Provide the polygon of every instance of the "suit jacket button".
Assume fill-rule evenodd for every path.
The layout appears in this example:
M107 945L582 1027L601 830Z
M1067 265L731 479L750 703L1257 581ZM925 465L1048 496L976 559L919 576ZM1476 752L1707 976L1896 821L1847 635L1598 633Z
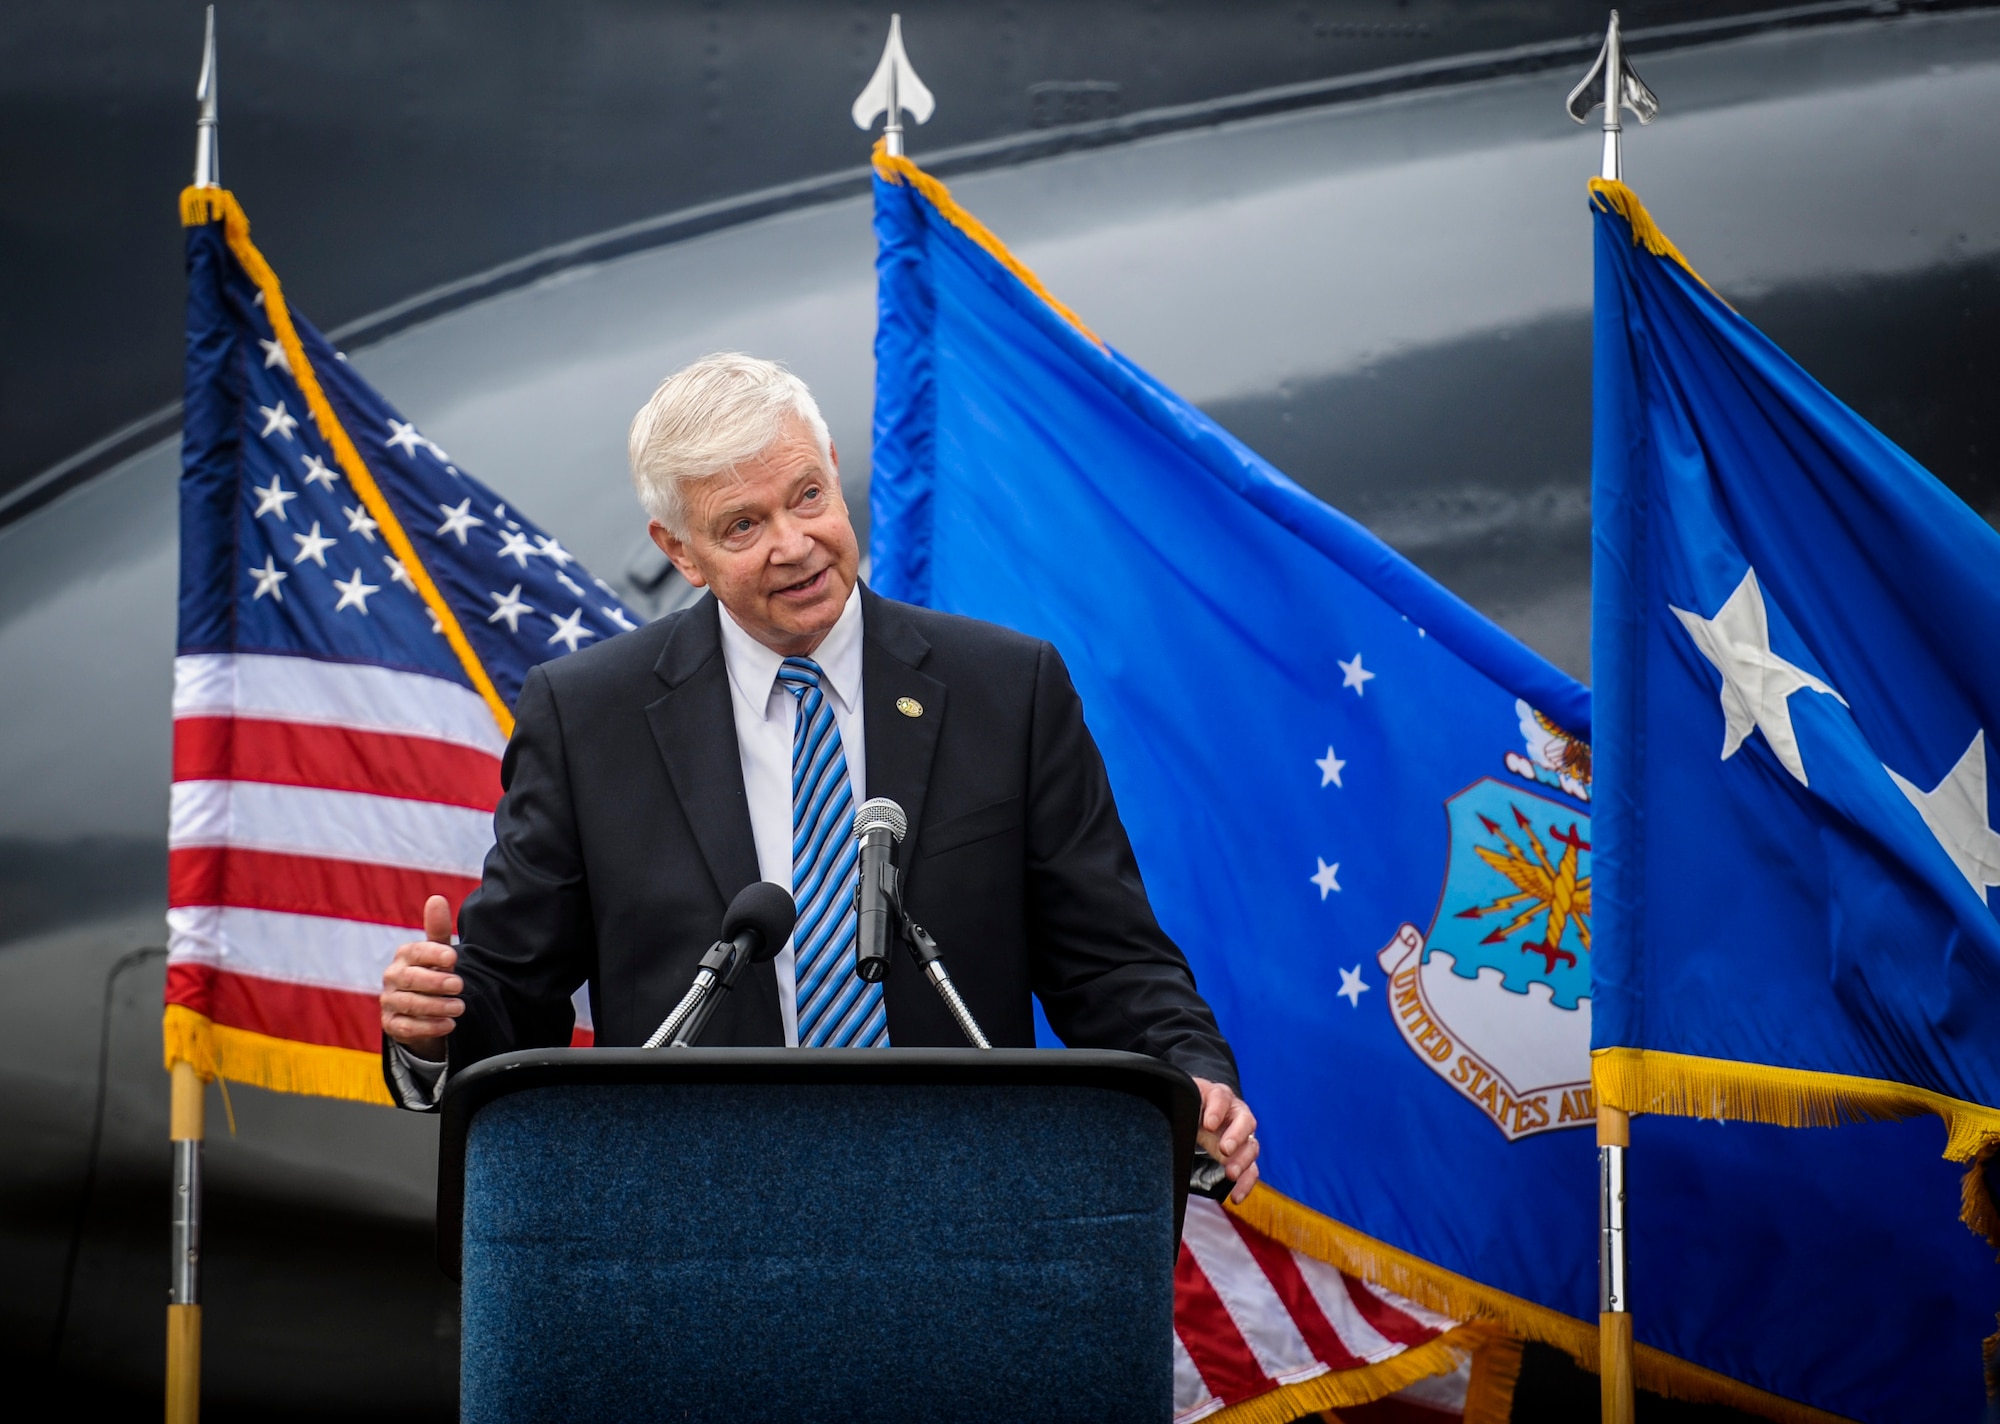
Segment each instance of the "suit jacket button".
M896 710L906 717L915 718L921 717L924 710L921 703L914 699L906 696L897 699L895 704Z

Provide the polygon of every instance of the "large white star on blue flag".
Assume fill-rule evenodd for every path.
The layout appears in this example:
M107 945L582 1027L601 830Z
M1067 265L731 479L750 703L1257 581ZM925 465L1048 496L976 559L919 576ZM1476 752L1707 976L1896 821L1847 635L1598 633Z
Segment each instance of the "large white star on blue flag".
M1703 655L1723 677L1720 698L1725 718L1725 737L1720 759L1729 760L1753 730L1760 730L1781 764L1803 785L1809 784L1791 717L1789 698L1794 691L1809 690L1846 702L1830 685L1772 652L1766 606L1754 569L1747 569L1741 581L1712 619L1675 607L1671 609Z
M1887 766L1883 768L1914 807L1962 875L1982 899L1988 886L2000 885L2000 836L1989 825L1988 788L1983 728L1979 730L1950 772L1933 788L1926 792Z

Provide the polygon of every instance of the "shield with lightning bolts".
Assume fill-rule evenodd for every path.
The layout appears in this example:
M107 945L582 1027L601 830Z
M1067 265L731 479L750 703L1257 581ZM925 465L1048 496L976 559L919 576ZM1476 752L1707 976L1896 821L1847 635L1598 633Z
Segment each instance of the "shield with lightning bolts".
M1445 803L1451 838L1448 867L1437 910L1427 934L1406 923L1379 959L1390 979L1389 1005L1409 1046L1510 1138L1593 1122L1595 1109L1589 1088L1590 821L1582 803L1561 800L1492 778L1483 778Z

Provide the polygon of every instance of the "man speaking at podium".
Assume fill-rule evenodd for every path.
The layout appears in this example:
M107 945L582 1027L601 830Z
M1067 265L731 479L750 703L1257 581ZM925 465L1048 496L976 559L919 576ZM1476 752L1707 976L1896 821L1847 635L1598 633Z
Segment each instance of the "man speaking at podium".
M1150 1053L1195 1076L1203 1098L1201 1145L1225 1164L1239 1200L1256 1179L1255 1119L1237 1095L1235 1060L1178 949L1157 924L1076 691L1052 646L1001 627L882 599L858 583L859 554L826 425L805 385L780 366L740 354L708 356L667 379L632 423L629 457L653 539L689 582L715 595L639 630L533 669L521 690L483 882L462 904L456 950L443 897L426 905L426 939L401 946L384 976L385 1075L403 1107L434 1108L448 1072L503 1052L569 1043L574 990L588 982L598 1045L641 1045L679 999L737 891L760 878L791 889L800 907L794 939L725 994L703 1036L705 1046L959 1046L963 1036L912 961L870 985L855 976L854 809L869 795L897 801L909 822L899 854L904 905L943 947L959 991L995 1046L1033 1046L1032 993L1067 1044Z

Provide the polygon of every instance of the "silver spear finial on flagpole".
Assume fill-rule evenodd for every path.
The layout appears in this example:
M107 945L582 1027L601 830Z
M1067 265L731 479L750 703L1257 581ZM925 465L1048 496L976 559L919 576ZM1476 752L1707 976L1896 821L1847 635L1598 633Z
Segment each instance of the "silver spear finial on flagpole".
M1655 95L1630 66L1623 53L1619 14L1614 8L1610 15L1605 41L1591 69L1570 93L1566 102L1567 113L1577 124L1587 123L1589 114L1600 107L1604 110L1601 178L1622 182L1621 143L1621 111L1629 109L1644 126L1658 115L1659 104Z
M884 132L886 151L890 156L900 156L904 153L901 116L906 110L919 125L927 122L935 107L934 97L915 72L905 52L900 32L900 14L892 16L887 43L874 74L852 107L851 114L856 127L868 131L877 115L887 114Z
M204 54L196 96L200 105L193 182L196 187L219 187L219 160L217 130L217 92L215 8L211 3L207 6Z

